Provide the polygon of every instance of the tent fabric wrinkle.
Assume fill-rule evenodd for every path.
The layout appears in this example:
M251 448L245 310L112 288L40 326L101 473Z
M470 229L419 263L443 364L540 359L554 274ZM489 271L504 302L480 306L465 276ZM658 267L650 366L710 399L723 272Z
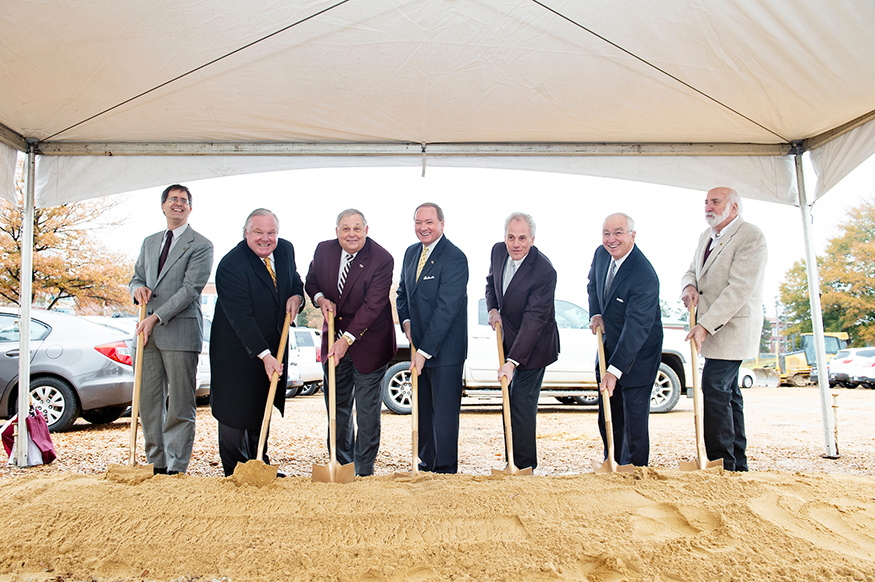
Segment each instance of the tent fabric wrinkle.
M547 158L519 161L526 169L552 168L700 188L705 175L738 177L745 189L767 189L751 196L788 204L796 182L788 163L760 160L730 152L738 144L780 145L817 136L871 111L875 86L874 2L849 0L838 5L817 0L731 0L719 3L685 0L596 2L592 0L550 0L492 3L463 0L372 0L365 2L260 0L258 7L212 0L156 0L148 5L95 0L44 2L24 0L0 8L0 123L20 136L45 142L37 177L53 192L36 192L38 206L108 190L90 187L112 175L114 192L153 186L134 165L177 170L178 164L140 158L121 162L110 157L47 162L46 158L65 157L65 143L166 144L168 156L178 144L336 144L350 151L360 165L387 162L381 144L716 144L715 155L734 154L721 162L699 159L683 162L690 179L637 162L573 159L557 164ZM236 161L200 162L177 178L197 179L213 168L221 174L312 167L313 160L266 160L259 156ZM834 184L853 167L842 148L867 150L847 137L820 158L819 169ZM475 155L491 168L508 162ZM0 141L13 148L22 141L0 135Z

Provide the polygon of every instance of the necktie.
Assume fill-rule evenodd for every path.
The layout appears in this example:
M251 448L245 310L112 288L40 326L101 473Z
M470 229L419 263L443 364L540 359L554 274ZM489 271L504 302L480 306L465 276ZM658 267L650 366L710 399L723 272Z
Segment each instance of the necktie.
M512 279L515 274L516 268L516 263L514 260L510 259L504 273L504 277L502 293L505 293Z
M605 287L605 294L604 296L606 300L609 295L611 287L616 271L616 262L612 260Z
M166 240L159 257L158 268L158 274L160 275L168 255L170 247L172 242L173 236L172 230L168 230L166 236Z
M276 289L277 286L277 281L275 273L271 265L270 257L265 257L263 260L266 267L270 275Z
M338 296L342 295L344 285L346 280L349 273L351 262L354 256L350 254L346 254L345 262L340 277L338 284Z
M419 260L417 268L415 280L418 281L421 273L426 262L427 252L427 248L424 244L422 250Z
M707 260L712 251L711 245L712 247L713 240L709 242L709 243L706 247L703 260L703 265Z

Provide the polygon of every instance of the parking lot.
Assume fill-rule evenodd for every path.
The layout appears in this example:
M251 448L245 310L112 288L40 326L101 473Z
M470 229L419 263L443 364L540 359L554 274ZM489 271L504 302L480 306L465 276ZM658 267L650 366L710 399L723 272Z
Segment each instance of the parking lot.
M751 470L875 475L875 433L870 424L875 415L875 390L837 389L831 392L838 395L838 441L840 457L837 461L821 458L825 451L819 392L816 388L756 388L744 389ZM596 427L596 408L565 404L545 397L538 414L539 466L536 473L546 475L589 473L591 461L600 459L601 444ZM292 475L310 475L312 463L325 463L327 456L324 436L327 424L321 392L309 397L287 399L285 419L274 413L268 450L273 463ZM79 420L70 431L53 435L59 458L51 465L30 470L50 473L66 471L102 474L109 463L125 463L131 420L124 417L108 425L95 426ZM480 475L503 465L503 451L500 400L465 400L461 414L460 473ZM678 458L694 458L693 399L683 398L671 413L651 415L651 467L677 467ZM376 467L377 475L410 469L410 416L398 416L384 409L381 448ZM209 476L221 475L216 438L216 425L208 406L199 406L195 446L189 474ZM4 474L18 470L4 467ZM142 436L138 451L142 460Z

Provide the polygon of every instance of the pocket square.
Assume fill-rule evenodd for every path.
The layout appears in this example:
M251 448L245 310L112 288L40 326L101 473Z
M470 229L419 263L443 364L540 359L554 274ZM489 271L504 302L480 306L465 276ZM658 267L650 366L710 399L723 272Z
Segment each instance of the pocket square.
M617 299L616 297L616 301L621 302L619 303L624 303L623 299L622 299L618 297Z
M435 276L426 276L421 280L430 280L435 279Z

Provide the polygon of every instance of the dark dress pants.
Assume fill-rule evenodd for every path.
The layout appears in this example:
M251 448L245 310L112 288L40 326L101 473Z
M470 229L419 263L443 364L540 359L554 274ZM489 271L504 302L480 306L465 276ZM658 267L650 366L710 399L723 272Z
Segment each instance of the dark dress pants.
M531 468L537 468L536 418L541 386L545 372L545 367L533 369L516 369L509 387L511 422L513 445L514 463L518 469Z
M260 425L241 430L218 422L218 437L219 451L225 477L232 475L237 463L245 463L250 460L259 459L257 452L261 429ZM265 438L263 463L270 464L267 454L267 443L269 439Z
M702 377L704 438L707 456L709 460L723 459L724 469L732 471L747 471L746 442L742 396L738 381L738 374L741 361L731 360L705 359Z
M651 396L653 385L626 387L618 382L610 399L613 432L615 462L622 465L631 464L637 466L647 466L649 459L649 415ZM608 455L603 402L600 394L599 402L598 426L604 445L604 459Z
M420 470L438 473L456 473L458 469L458 447L459 421L462 390L463 363L454 365L431 367L426 366L418 378L419 395L418 404Z
M338 462L343 465L354 462L356 476L373 476L375 460L379 449L381 431L380 418L382 406L381 385L387 366L385 365L373 372L366 374L360 373L355 367L349 355L345 355L335 369L336 385L336 423L337 457ZM327 362L324 368L324 395L327 411L329 406L328 377ZM355 403L355 419L353 415L353 403ZM356 423L358 430L356 434Z

